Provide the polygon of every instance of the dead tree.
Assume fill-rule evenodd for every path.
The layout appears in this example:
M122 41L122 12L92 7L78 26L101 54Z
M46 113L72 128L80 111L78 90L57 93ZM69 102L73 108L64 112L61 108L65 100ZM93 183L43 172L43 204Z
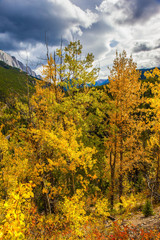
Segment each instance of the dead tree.
M156 186L157 182L156 179L150 179L146 173L146 176L145 176L148 188L150 190L151 194L151 200L153 196L155 199L156 200L160 201L160 195L156 190Z

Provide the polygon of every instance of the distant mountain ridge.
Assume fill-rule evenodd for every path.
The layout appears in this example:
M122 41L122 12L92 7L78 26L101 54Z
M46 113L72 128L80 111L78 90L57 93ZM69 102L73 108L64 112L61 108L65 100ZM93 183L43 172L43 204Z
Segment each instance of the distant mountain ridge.
M148 68L138 69L141 73L141 79L145 79L146 78L144 74L146 71L150 71L149 72L154 70L152 69L158 68L160 71L160 68L158 67L151 67L153 68Z
M95 84L91 86L97 87L95 86L101 86L105 85L109 83L109 80L107 79L98 79L95 83ZM137 69L140 71L141 75L141 79L145 79L146 77L145 78L144 74L146 71L150 71L154 69L156 67L151 67L153 68L149 68ZM160 69L159 67L158 69Z
M38 75L33 71L32 70L28 65L26 69L26 67L23 63L18 60L13 56L11 56L5 52L1 50L0 51L0 61L1 61L10 66L14 68L17 68L21 70L31 76L39 79L42 79L40 75ZM99 80L95 81L95 84L87 84L90 88L91 86L95 87L99 87L105 85L106 85L110 82L109 81L108 79L97 79ZM141 79L145 79L144 72L149 71L155 69L153 68L147 68L149 69L145 68L147 69L138 69L141 73Z
M23 63L18 60L13 56L11 56L7 53L1 50L0 51L0 61L2 61L9 65L9 66L17 68L25 72L31 76L37 78L42 78L33 71L32 70L29 66L26 67Z
M107 79L98 79L93 86L96 87L96 86L100 86L105 85L109 83L109 80Z

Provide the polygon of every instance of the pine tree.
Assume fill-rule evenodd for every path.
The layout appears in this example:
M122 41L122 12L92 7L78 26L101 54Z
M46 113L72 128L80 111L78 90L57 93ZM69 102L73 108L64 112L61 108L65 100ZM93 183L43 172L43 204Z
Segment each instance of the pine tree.
M153 214L153 210L151 202L148 200L145 202L145 204L143 208L143 213L145 217L152 216Z

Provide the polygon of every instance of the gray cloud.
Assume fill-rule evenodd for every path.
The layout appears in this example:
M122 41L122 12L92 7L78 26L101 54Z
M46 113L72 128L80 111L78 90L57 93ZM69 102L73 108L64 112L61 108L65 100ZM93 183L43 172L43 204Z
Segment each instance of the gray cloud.
M101 12L106 14L107 16L111 16L113 21L121 25L124 24L133 24L139 22L145 22L147 21L153 16L160 11L160 1L158 0L113 0L115 1L109 0L103 0L101 4L96 9Z
M26 1L18 0L0 0L0 33L6 34L10 39L14 42L20 43L21 42L34 45L38 42L44 43L45 36L45 32L48 32L49 45L55 45L59 44L61 36L65 38L67 34L74 32L81 32L81 27L88 28L92 23L92 18L94 17L91 12L85 12L76 6L71 4L69 0L64 1L46 0L24 0ZM12 48L18 49L18 44L12 43L11 42L10 47L4 40L4 38L0 38L0 46L5 50ZM19 44L19 49L21 48ZM63 1L65 4L64 6Z
M87 9L87 8L92 10L93 12L95 10L96 6L100 4L102 1L103 0L71 0L71 2L75 4L84 10Z
M108 51L108 47L107 44L109 40L106 35L108 34L112 34L114 29L109 25L103 21L104 20L100 18L97 22L93 24L91 28L87 29L83 29L83 33L84 33L81 38L82 39L82 43L84 47L85 52L92 52L97 60L97 58L98 58Z
M54 51L59 46L61 37L63 38L64 45L74 37L75 40L80 39L84 48L84 53L91 52L95 55L96 63L100 63L102 69L106 69L106 66L112 64L115 54L115 50L122 51L124 48L128 54L132 54L141 65L146 66L150 66L150 58L155 65L159 64L157 55L160 54L160 42L158 28L159 28L160 16L156 13L160 12L160 0L0 0L0 49L7 51L12 55L25 57L27 53L31 61L37 61L36 57L45 58L46 51L45 44L45 32L47 32L48 41L50 52Z
M28 0L26 4L21 4L20 1L15 1L3 0L0 2L0 26L1 32L9 35L12 40L19 42L24 42L33 44L37 41L40 42L44 42L45 36L46 31L51 32L56 35L51 37L50 41L53 41L53 44L57 44L58 39L65 28L65 24L60 19L57 25L57 20L54 16L52 17L49 9L49 5L43 1L38 2L34 0L32 5ZM2 47L6 49L6 43L0 38L0 43Z
M158 40L156 44L153 45L155 46L149 46L149 43L136 43L134 48L133 49L133 53L137 53L142 52L149 51L153 50L158 49L160 48L160 40Z
M155 0L124 0L124 6L126 6L125 10L124 11L126 15L127 13L127 18L125 22L131 23L138 22L144 22L149 20L149 18L156 14L160 9L160 7L157 1ZM123 24L123 21L122 22Z
M158 54L157 56L156 54L155 59L156 66L159 66L160 68L160 56Z
M153 48L146 45L148 44L144 43L139 43L141 44L137 43L135 47L133 49L133 53L136 53L144 51L149 51Z

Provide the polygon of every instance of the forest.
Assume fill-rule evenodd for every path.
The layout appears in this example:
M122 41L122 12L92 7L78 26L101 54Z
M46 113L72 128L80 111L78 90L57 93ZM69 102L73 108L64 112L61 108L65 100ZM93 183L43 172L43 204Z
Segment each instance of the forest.
M13 240L25 239L29 240L40 239L48 239L52 240L61 239L116 239L160 239L160 231L146 231L132 227L128 227L121 224L124 219L140 210L146 217L153 214L154 207L160 203L160 72L158 68L145 72L145 78L141 78L141 72L137 70L137 66L132 57L127 57L125 50L121 53L117 52L110 72L108 85L94 88L95 81L98 79L99 69L93 66L94 58L93 53L83 57L81 41L70 42L64 49L59 48L53 56L48 54L48 60L47 65L43 66L43 72L44 80L35 80L34 91L28 78L26 76L27 93L20 96L15 93L10 95L0 102L0 239ZM109 220L109 227L105 226Z

